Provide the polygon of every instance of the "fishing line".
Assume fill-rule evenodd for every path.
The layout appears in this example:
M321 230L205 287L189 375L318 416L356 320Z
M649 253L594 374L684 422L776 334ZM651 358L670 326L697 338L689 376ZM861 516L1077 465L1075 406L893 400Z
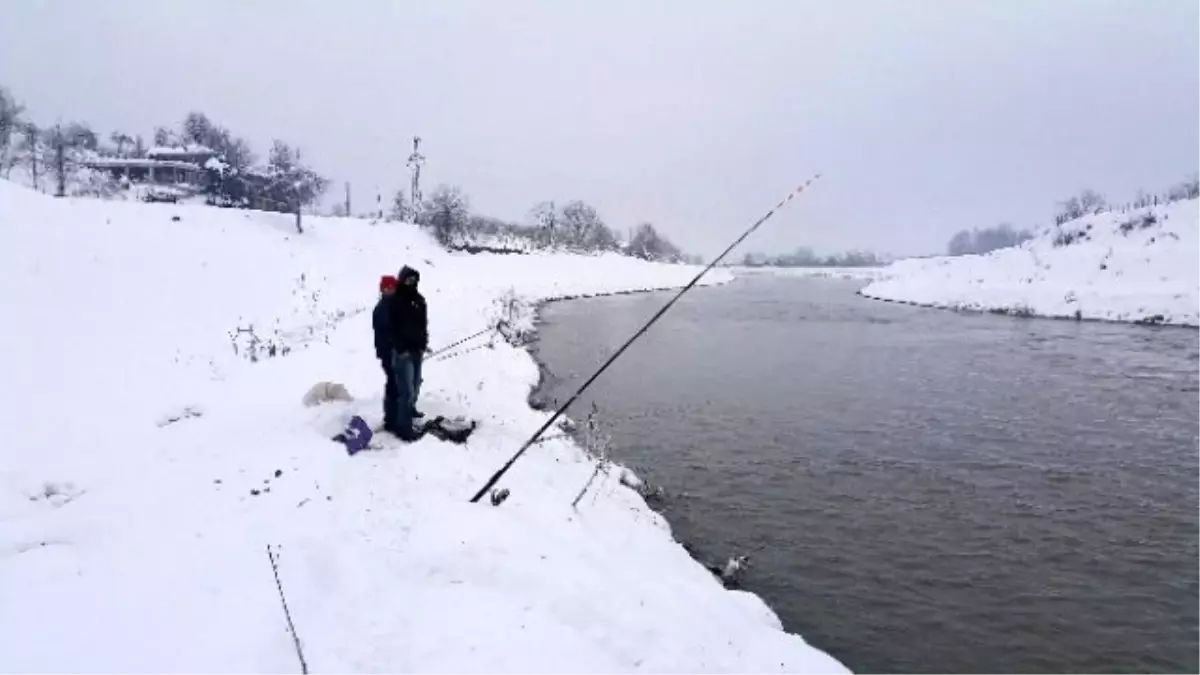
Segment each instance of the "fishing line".
M783 199L750 226L719 255L715 258L655 314L597 369L579 388L516 452L508 461L497 470L471 499L472 503L478 502L501 478L525 452L537 442L538 438L560 418L570 405L574 403L593 383L614 362L661 317L710 270L715 266L738 245L782 208L808 187L811 183L819 178L821 174L817 174L793 190Z

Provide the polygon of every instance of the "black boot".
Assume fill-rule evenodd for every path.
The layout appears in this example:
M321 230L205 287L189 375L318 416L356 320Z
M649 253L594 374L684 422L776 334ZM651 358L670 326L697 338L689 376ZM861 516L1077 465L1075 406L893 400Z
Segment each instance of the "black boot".
M387 431L394 436L399 439L406 442L414 442L421 439L427 432L423 425L419 427L415 425L405 431L397 426L388 427Z

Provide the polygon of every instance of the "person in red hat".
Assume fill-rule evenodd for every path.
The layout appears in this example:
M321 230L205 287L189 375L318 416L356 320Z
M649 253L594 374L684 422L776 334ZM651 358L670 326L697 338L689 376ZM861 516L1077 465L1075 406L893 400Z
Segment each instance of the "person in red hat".
M397 385L392 364L392 333L390 325L390 312L389 301L396 291L398 284L397 277L390 275L383 275L379 284L380 296L373 313L373 325L376 357L380 360L386 379L383 406L384 412L383 427L389 429L394 426L397 397L398 396Z

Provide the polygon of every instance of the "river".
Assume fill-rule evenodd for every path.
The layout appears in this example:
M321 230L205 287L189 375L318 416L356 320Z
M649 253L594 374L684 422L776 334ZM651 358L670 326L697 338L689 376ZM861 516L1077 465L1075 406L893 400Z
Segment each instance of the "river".
M661 508L678 538L705 560L750 554L744 587L764 598L792 631L861 672L1198 672L1198 654L1198 364L1200 341L1197 330L964 314L876 302L854 295L861 281L756 277L689 293L575 405L576 419L594 402L613 438L613 455L666 492ZM564 400L595 367L670 296L657 293L554 303L543 308L537 356L550 374L535 397Z

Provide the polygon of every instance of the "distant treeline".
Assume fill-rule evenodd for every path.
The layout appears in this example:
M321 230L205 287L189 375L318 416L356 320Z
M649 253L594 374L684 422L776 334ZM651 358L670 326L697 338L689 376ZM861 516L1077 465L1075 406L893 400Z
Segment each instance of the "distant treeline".
M129 195L130 182L94 167L134 165L165 149L209 158L195 163L204 177L187 185L170 186L215 206L280 211L315 210L333 182L303 161L300 149L281 140L274 140L263 162L247 140L199 111L190 111L178 125L156 127L149 138L115 129L105 137L81 121L42 126L28 118L25 108L9 90L0 85L0 178L14 179L42 192L51 191L60 196L119 198ZM700 258L686 254L648 221L627 230L610 227L592 205L580 200L539 202L520 223L473 212L467 194L457 186L439 185L414 202L402 189L394 194L387 211L380 207L350 215L344 203L337 203L328 215L415 223L427 229L445 248L518 253L549 249L585 253L613 252L647 260L699 264Z
M203 196L214 205L290 212L315 203L329 186L329 180L301 161L301 150L281 140L274 139L265 162L259 160L248 141L197 111L189 112L177 126L156 126L149 141L141 135L115 130L105 136L81 120L42 126L28 117L24 107L9 90L0 85L0 178L14 178L41 191L52 191L58 196L113 197L128 187L117 176L92 168L102 162L133 162L146 159L153 149L170 149L211 157L199 167L205 174Z
M820 255L815 253L810 247L800 247L791 253L776 255L771 255L760 253L748 253L743 257L742 265L748 267L866 267L883 265L885 263L876 254L864 251L852 251L840 254Z
M995 227L960 231L951 238L947 248L948 254L952 256L975 254L983 254L994 250L1016 246L1025 241L1032 238L1033 234L1027 230L1016 230L1010 225L1005 223Z
M394 195L391 212L384 217L392 221L413 221L428 229L443 246L453 250L483 250L518 253L540 250L562 250L580 253L598 253L613 252L652 261L699 264L699 259L686 254L650 223L641 223L624 237L608 225L594 207L581 200L574 200L561 204L551 201L540 202L531 209L524 224L472 212L468 196L458 187L440 185L415 209L401 190Z

